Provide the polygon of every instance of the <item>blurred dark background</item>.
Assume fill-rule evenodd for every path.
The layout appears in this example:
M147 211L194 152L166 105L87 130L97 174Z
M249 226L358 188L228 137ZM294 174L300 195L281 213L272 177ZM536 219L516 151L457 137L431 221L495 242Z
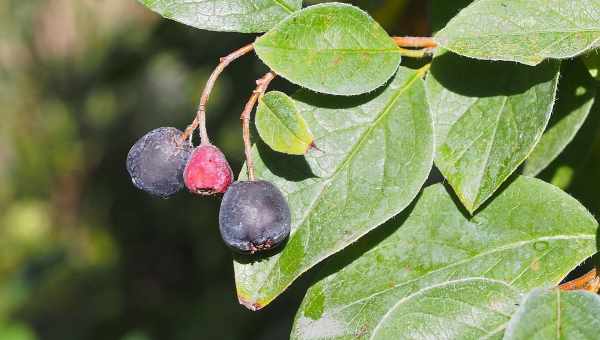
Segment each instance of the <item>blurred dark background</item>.
M0 340L57 339L115 339L132 340L173 339L285 339L310 277L310 273L265 310L253 313L238 305L234 288L231 254L220 240L217 223L218 199L200 199L184 192L169 200L157 200L133 188L123 163L131 145L146 132L159 126L185 127L193 117L201 89L219 57L255 39L253 35L200 31L159 17L132 0L2 0L0 10ZM240 169L243 156L238 114L265 67L251 55L233 64L218 82L209 106L208 125L214 142L226 153L236 172ZM469 1L366 0L352 2L371 13L392 35L428 35ZM598 181L600 146L596 119L585 127L589 137L544 175L551 181L558 172L560 182L595 213L599 212ZM272 87L290 91L295 87L279 80Z

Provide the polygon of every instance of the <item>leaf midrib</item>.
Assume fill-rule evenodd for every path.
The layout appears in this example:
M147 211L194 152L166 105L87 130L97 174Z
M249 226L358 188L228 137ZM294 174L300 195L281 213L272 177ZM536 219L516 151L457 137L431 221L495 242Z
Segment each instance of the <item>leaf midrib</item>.
M184 5L189 5L200 4L208 2L211 3L215 1L209 0L207 1L195 1L183 3L175 3L175 2L167 4L168 5L161 9L162 12L166 12L168 10L172 10L175 6ZM256 8L255 6L256 11L249 12L231 13L216 15L219 17L234 17L243 15L247 15L250 13L261 12L270 7ZM286 12L290 14L294 13L295 11L291 6L287 5L284 0L271 0L274 4L282 8ZM215 16L214 13L209 13L205 14L201 13L200 16ZM155 3L150 3L149 6L155 6Z
M400 97L410 88L412 84L420 78L424 72L428 70L428 66L416 71L398 90L396 94L392 97L380 115L375 119L371 125L362 135L351 152L336 169L331 176L324 180L321 188L309 208L309 211L299 223L297 228L295 228L290 236L290 238L294 236L296 230L306 222L313 212L313 209L315 205L320 199L326 190L327 187L354 157L361 148L367 138L383 118L387 116L393 106ZM333 252L312 262L313 263L318 263L331 254L340 250L338 249L333 249ZM294 281L289 279L289 282L283 287L276 292L279 293L289 286ZM258 302L261 304L272 301L273 297L265 301L259 301L255 295L254 302ZM257 293L263 290L267 280L265 279L262 285L255 292ZM279 256L271 269L276 268L278 266L281 256ZM301 272L294 274L294 278L296 278L307 270L305 267ZM266 278L272 275L273 270L270 270Z
M317 49L292 47L276 46L255 43L256 47L275 50L279 50L294 51L310 53L338 53L342 54L347 53L372 53L370 54L381 53L390 54L394 53L399 55L400 51L397 47L391 48L337 48Z
M533 34L562 34L585 33L600 33L600 29L593 28L593 29L572 30L550 31L543 31L539 30L529 31L518 31L500 34L484 33L480 34L476 34L468 35L470 34L460 35L444 35L445 31L440 33L437 37L440 37L450 39L460 39L483 38L488 38L514 36L529 36Z

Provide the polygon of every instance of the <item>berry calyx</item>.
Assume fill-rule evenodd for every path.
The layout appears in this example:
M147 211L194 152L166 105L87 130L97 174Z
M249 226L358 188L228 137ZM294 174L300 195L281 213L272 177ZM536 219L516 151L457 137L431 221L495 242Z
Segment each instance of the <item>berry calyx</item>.
M211 195L225 193L233 180L233 172L223 153L216 147L210 144L203 144L196 148L192 153L188 161L184 171L184 181L186 186L190 192L203 195Z
M151 131L142 137L133 145L128 154L126 164L127 169L134 185L138 188L158 197L165 198L170 196L182 189L184 185L183 176L183 171L193 148L186 142L181 139L182 132L176 128L170 127L162 127Z
M277 247L285 241L290 234L291 226L291 215L289 207L283 195L277 187L268 181L239 181L232 184L225 194L220 207L219 218L220 232L225 243L232 249L238 252L251 254Z

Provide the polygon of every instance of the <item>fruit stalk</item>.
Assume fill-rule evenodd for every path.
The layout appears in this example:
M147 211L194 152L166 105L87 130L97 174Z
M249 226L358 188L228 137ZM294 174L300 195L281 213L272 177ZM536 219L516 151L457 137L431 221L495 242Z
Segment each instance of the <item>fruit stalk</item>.
M246 104L240 118L242 121L242 132L246 162L248 177L250 181L255 181L254 167L251 152L250 127L250 119L251 113L257 101L266 91L271 81L276 77L276 72L270 71L263 76L263 77L256 81L257 85L250 98Z
M211 93L217 80L226 67L227 67L235 60L254 50L253 44L248 44L224 57L220 58L220 62L213 71L206 84L201 96L199 106L195 118L182 135L182 141L183 141L189 138L191 140L193 133L198 127L202 145L210 144L210 140L206 128L206 107Z

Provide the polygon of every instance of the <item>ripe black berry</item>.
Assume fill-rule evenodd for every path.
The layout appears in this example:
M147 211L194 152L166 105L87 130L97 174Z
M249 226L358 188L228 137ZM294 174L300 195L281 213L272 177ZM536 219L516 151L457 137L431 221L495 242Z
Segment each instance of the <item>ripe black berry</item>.
M183 171L193 148L185 141L181 140L182 132L176 128L168 127L162 127L151 131L138 140L130 150L127 159L126 166L134 185L140 189L159 197L165 198L174 194L183 188L184 184L183 177Z
M290 233L291 217L289 206L279 189L271 183L266 181L240 181L232 184L224 195L220 209L219 217L220 231L223 239L228 246L241 253L254 253L276 247L284 241Z

